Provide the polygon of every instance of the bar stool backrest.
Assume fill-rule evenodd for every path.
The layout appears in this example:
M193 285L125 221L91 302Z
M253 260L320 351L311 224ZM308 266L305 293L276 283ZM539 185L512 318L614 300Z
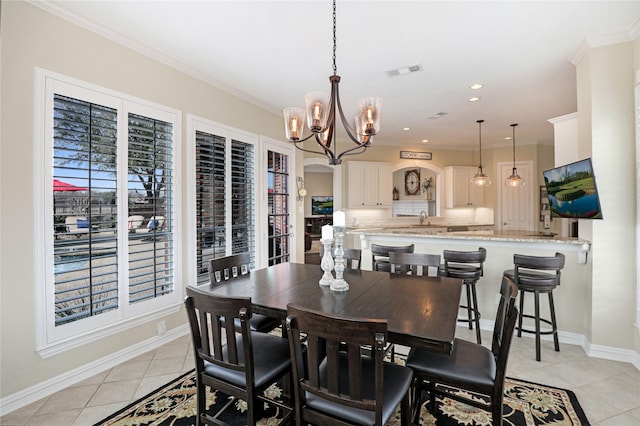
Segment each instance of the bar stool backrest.
M525 286L541 286L554 287L560 284L561 271L565 263L565 256L561 253L556 253L555 256L546 257L542 256L533 256L514 254L515 278L515 284L520 287Z
M375 271L383 271L390 272L391 270L389 259L388 260L390 251L405 253L414 253L414 243L406 246L390 246L375 244L371 244L372 262L372 269Z
M483 276L483 263L485 262L487 253L485 248L481 247L475 251L465 251L443 250L443 254L444 264L442 273L446 276L453 276L461 278L471 278L464 275L475 275L473 278L478 278Z

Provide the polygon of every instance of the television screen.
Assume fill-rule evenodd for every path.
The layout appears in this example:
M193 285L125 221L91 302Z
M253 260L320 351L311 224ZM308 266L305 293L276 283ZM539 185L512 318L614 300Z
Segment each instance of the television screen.
M602 219L602 213L594 174L590 157L580 161L555 168L543 172L546 187L551 210L551 216L557 218Z
M333 196L311 196L311 209L312 215L333 215Z

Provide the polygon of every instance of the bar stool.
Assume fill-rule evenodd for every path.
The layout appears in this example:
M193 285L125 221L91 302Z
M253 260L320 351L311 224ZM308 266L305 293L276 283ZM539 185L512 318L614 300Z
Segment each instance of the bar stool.
M540 340L540 335L553 334L555 352L560 352L553 296L553 290L560 284L561 270L564 266L565 256L561 253L556 253L555 256L548 257L540 256L531 256L514 254L514 263L515 269L504 271L504 275L512 279L520 291L518 329L518 337L521 337L522 332L535 334L536 342L536 360L541 361ZM541 293L547 293L549 301L550 319L541 318L539 298ZM534 315L523 314L524 296L526 292L534 293ZM533 319L535 323L535 330L524 329L522 325L523 318ZM540 321L551 326L551 330L540 331Z
M473 330L473 323L475 323L477 344L481 344L480 318L481 316L478 307L476 288L476 283L483 275L483 264L486 259L486 249L481 247L476 251L463 251L443 250L444 265L441 265L440 274L444 276L461 279L466 290L466 296L467 300L466 305L459 306L467 310L467 319L459 318L458 321L468 323L469 329Z

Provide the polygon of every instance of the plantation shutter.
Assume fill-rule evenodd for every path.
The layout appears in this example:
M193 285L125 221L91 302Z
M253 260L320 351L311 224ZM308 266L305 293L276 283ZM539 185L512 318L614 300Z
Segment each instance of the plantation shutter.
M172 158L173 142L173 124L136 114L128 114L128 181L129 203L129 302L134 303L172 293L174 288L173 205L172 181L173 179Z
M118 280L116 230L117 217L116 194L117 179L116 170L117 113L115 109L54 93L53 130L53 179L54 269L55 327L64 324L118 308Z

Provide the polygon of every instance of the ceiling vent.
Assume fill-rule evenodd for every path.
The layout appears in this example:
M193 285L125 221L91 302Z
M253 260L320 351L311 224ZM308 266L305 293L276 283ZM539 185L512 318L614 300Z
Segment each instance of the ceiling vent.
M447 115L447 113L445 112L439 112L427 117L427 119L437 119Z
M396 76L409 74L421 71L423 70L423 68L421 64L417 64L409 66L405 67L401 67L396 69L386 71L386 74L390 77L394 77Z

